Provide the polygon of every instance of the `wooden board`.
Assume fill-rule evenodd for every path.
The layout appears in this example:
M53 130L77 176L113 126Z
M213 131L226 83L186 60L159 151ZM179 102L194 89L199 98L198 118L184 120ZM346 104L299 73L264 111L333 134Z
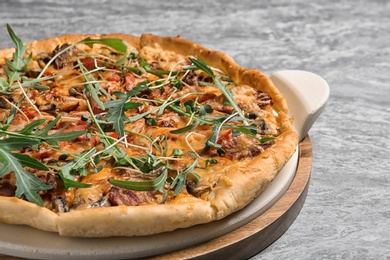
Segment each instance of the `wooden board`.
M251 222L237 229L230 233L202 244L178 251L153 257L148 259L160 260L167 259L211 259L214 257L217 259L246 259L260 252L279 238L290 226L298 215L303 205L307 195L312 163L312 148L310 138L307 136L299 145L299 160L296 174L290 186L284 195L268 210L263 214ZM15 260L20 258L3 255L0 254L0 260Z

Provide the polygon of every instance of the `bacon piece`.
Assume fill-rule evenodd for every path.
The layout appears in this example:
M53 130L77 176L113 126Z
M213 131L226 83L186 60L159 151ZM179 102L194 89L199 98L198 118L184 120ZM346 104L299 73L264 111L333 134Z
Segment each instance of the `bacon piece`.
M150 192L139 192L126 189L124 189L114 186L112 186L109 191L108 198L111 204L115 206L120 205L133 206L137 206L145 202L149 202L153 201L153 194Z
M54 60L54 66L56 69L60 69L64 67L67 62L68 58L73 55L72 49L62 53ZM53 57L64 50L70 46L69 44L64 44L60 46L57 46L54 50L52 54Z
M179 122L180 122L180 118L178 114L173 112L165 112L164 114L158 117L157 118L157 123L159 127L176 127Z
M10 102L7 98L6 100L6 97L1 96L0 99L0 108L7 109L11 108Z
M272 99L271 98L268 94L261 92L257 92L256 98L257 96L256 103L260 108L271 104L272 103Z
M185 83L191 86L197 86L198 84L198 78L196 74L192 72L191 72L187 74L183 80Z
M60 100L64 102L57 102L56 107L59 111L68 112L76 110L79 106L80 105L80 101L79 99L71 98L68 97Z
M231 130L227 130L227 131L221 134L217 141L217 143L221 145L223 150L226 152L225 156L233 158L238 159L252 158L259 154L269 147L274 143L272 140L261 144L260 142L253 138L245 135L233 136ZM209 154L213 155L216 153L216 149L210 149Z
M0 196L4 196L9 197L15 196L16 187L8 182L3 182L5 183L0 183Z
M135 87L135 79L132 73L125 73L124 78L124 87L126 91L129 91Z

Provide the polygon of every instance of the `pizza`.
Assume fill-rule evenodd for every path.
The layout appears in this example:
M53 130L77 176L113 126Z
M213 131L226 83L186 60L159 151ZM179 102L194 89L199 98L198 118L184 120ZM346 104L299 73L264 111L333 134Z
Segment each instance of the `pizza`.
M57 232L62 236L87 237L138 236L150 235L219 220L243 208L265 189L293 154L298 142L284 98L267 76L256 70L240 67L226 54L206 48L181 37L164 37L148 34L137 36L122 34L79 34L65 35L24 44L7 24L8 33L16 47L0 51L0 222L30 226L44 231Z

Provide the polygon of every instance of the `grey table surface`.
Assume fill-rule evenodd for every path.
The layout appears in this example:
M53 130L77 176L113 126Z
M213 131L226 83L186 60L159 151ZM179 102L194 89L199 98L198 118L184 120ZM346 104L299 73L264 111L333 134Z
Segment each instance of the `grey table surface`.
M179 35L213 49L220 50L230 55L242 66L256 68L269 75L277 71L288 69L308 70L321 76L330 84L330 97L325 111L309 132L313 147L313 164L310 186L306 201L299 216L283 236L252 259L390 259L390 134L390 1L354 1L350 0L306 1L302 0L254 1L245 0L235 1L155 1L151 0L133 1L100 1L10 0L0 2L0 48L13 47L4 24L9 23L20 38L25 42L68 33L108 33L117 32L138 35L145 32L166 36Z

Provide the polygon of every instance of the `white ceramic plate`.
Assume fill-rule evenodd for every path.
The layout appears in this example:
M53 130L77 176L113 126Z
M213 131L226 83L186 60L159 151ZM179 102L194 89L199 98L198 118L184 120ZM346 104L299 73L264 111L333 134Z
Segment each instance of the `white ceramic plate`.
M235 229L248 223L262 214L281 198L293 180L298 162L298 150L290 160L266 190L245 208L219 221L151 236L139 237L86 238L77 238L61 237L57 234L38 230L25 226L17 226L0 223L0 252L7 255L35 259L124 259L145 257L174 251L198 244L228 233ZM301 140L306 134L323 109L329 95L329 88L326 82L317 75L303 71L280 71L271 76L272 80L285 96L292 115L295 119L294 126L298 132Z

